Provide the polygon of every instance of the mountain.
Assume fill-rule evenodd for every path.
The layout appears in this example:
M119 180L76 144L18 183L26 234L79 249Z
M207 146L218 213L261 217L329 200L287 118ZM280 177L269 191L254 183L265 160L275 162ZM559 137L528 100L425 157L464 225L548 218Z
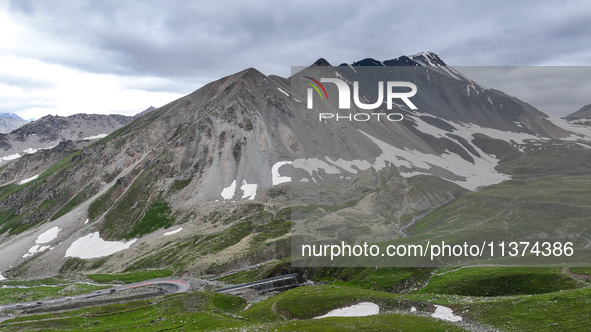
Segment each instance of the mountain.
M7 133L13 130L18 128L23 125L29 122L29 121L23 119L16 114L14 113L4 113L0 114L0 133Z
M75 141L94 140L105 136L115 130L131 122L132 118L126 116L118 115L76 114L68 117L47 115L37 120L25 124L17 129L5 134L0 134L0 163L17 158L23 155L33 153L39 150L46 149L53 147L64 141Z
M591 119L591 104L589 104L582 107L582 108L575 112L565 117L568 120L587 119Z
M156 108L152 106L149 107L143 111L135 115L134 116L134 117L138 117L146 114L154 110L156 110Z
M503 92L482 87L444 63L435 53L428 52L382 61L367 59L333 68L323 58L289 78L265 75L252 67L208 84L193 93L140 116L113 132L128 119L103 118L101 125L85 126L83 119L95 116L78 115L76 122L48 116L5 136L5 154L63 140L81 141L86 137L114 131L106 138L84 147L63 146L63 158L35 177L25 177L16 170L52 163L55 159L22 159L8 163L7 184L0 189L1 273L14 276L41 276L74 271L128 271L149 268L166 268L196 276L214 274L267 261L289 257L291 244L303 239L321 239L384 241L405 239L434 231L452 233L473 230L464 217L436 210L449 205L464 213L477 213L458 203L473 199L487 207L495 206L492 199L480 200L491 186L513 184L512 176L525 183L523 169L537 167L545 175L589 170L589 135ZM346 121L347 113L330 103L338 93L336 85L324 83L327 102L317 98L313 109L306 108L306 77L335 77L345 82L360 81L359 99L367 103L378 98L374 81L410 81L420 88L411 99L417 110L397 100L390 111L381 106L384 115L399 114L402 121L375 120ZM511 228L495 221L490 232ZM364 113L359 107L353 106L348 116ZM47 242L43 235L50 231L56 235ZM333 115L319 122L319 114ZM42 129L29 129L32 124Z

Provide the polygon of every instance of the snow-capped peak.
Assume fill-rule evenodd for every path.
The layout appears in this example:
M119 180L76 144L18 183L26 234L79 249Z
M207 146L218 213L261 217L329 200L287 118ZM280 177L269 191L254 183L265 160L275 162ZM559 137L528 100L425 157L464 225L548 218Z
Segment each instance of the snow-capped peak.
M425 51L427 52L422 52L412 55L409 56L412 60L424 66L447 66L439 57L438 55L430 51Z

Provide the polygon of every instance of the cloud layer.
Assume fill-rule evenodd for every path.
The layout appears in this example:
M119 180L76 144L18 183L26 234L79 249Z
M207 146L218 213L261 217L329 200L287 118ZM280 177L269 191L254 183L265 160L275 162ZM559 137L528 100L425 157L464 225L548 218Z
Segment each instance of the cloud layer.
M534 6L525 2L497 1L486 4L474 1L423 1L419 3L404 1L262 1L252 2L232 0L215 2L197 1L45 1L16 0L0 4L0 97L0 112L9 109L29 117L52 113L69 114L77 112L135 112L153 104L159 106L208 82L248 67L254 67L268 74L289 75L291 66L309 64L322 56L334 64L367 58L386 59L427 50L433 51L450 65L591 65L591 53L587 32L591 30L591 5L584 1L537 1ZM95 91L84 92L82 86Z

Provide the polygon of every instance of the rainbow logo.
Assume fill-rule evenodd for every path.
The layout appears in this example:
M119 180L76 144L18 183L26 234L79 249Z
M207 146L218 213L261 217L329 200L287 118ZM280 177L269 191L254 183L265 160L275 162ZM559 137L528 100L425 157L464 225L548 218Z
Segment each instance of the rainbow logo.
M322 84L317 80L313 78L308 76L303 76L308 79L309 79L315 83L317 84L315 86L313 83L306 81L303 82L309 85L316 90L321 99L323 99L323 96L319 88L320 87L324 93L324 97L325 95L327 100L328 100L327 92L326 91Z

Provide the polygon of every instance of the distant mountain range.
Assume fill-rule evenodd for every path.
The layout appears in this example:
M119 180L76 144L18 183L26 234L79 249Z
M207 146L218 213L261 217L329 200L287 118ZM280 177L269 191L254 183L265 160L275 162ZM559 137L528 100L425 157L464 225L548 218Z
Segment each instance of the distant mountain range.
M68 117L47 115L35 121L26 123L8 133L0 134L0 162L15 159L23 155L33 153L39 150L47 149L56 146L62 142L67 141L74 141L93 140L101 138L132 121L133 117L117 115L77 114Z
M18 128L23 125L31 121L32 120L26 120L21 118L21 117L14 113L3 113L1 114L0 115L0 133L7 133L13 130Z
M134 119L156 109L151 106L145 110L133 116L88 114L81 113L69 116L58 116L48 115L34 121L26 121L14 114L4 114L0 116L0 120L5 119L12 119L13 124L23 123L6 133L0 133L0 165L6 162L40 150L50 149L63 142L76 142L76 146L81 147L88 144L92 141L106 136L115 130L129 123Z
M584 119L591 119L591 104L589 104L582 107L582 108L575 112L565 117L569 120Z

